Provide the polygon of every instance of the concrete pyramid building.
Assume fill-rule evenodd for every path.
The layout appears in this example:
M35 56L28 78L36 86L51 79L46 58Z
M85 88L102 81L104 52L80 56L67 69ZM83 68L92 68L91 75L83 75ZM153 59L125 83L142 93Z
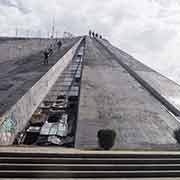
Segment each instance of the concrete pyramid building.
M13 43L19 46L23 42L26 48L29 47L24 56L16 56L10 59L4 56L0 57L0 146L0 178L50 178L65 179L63 178L84 179L95 178L99 179L126 178L154 178L163 179L167 176L169 179L180 178L180 157L179 146L174 136L174 131L180 128L179 118L180 114L178 100L180 96L180 86L167 78L141 63L126 53L115 47L106 40L84 36L71 39L62 39L63 45L59 50L56 46L57 41L40 39L16 39L0 40L0 51L6 52L8 46ZM101 129L113 129L117 135L113 151L104 151L99 149L97 133ZM53 53L49 58L49 64L43 64L42 50L53 44Z
M76 148L98 148L97 135L98 130L109 128L115 130L117 134L116 142L114 148L117 149L122 148L177 147L177 143L174 137L174 131L180 127L179 119L180 111L180 105L174 101L180 97L180 86L135 59L131 56L110 44L107 40L91 38L86 36L67 40L60 51L57 50L52 57L50 65L43 67L40 52L36 53L20 60L12 61L3 61L0 66L1 70L0 77L0 106L0 145L9 145L13 143L18 134L22 132L26 127L33 114L43 101L56 98L66 91L75 83L73 78L78 76L79 80L79 84L73 85L73 92L77 91L76 109L74 127L73 135L74 141L73 146ZM76 74L70 78L68 76L72 71ZM70 118L72 111L68 110ZM75 59L81 56L82 60ZM64 82L69 78L69 82ZM60 85L64 83L63 88ZM7 41L3 41L1 45ZM57 82L59 86L57 90ZM77 66L76 62L80 63ZM65 74L68 77L64 78ZM80 68L74 70L76 67Z
M80 104L76 140L76 147L91 148L97 148L97 132L99 129L108 128L116 130L117 136L116 143L114 148L130 148L157 147L171 147L176 146L176 141L174 138L174 130L179 128L180 125L179 120L180 106L176 100L178 100L180 96L180 86L135 59L131 56L110 44L107 40L98 40L86 38L85 58L81 86Z

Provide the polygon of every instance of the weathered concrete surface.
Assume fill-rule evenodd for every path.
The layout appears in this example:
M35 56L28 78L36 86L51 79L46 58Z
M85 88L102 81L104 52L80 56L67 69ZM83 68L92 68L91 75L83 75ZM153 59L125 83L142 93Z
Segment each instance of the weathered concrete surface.
M17 93L14 89L9 92L7 91L4 98L0 99L4 105L7 101L8 106L1 106L0 110L2 113L4 109L6 112L1 116L0 137L0 144L4 145L7 144L12 144L14 139L15 135L23 129L35 110L46 95L57 79L58 77L72 59L78 46L79 46L80 41L73 46L72 45L78 40L74 40L67 45L69 46L64 47L62 52L57 51L50 60L50 65L46 66L39 63L38 61L39 68L35 67L37 62L33 61L29 62L25 61L26 66L23 64L18 66L18 67L14 73L14 75L21 75L21 70L24 70L22 78L24 77L23 81L21 85L17 87L17 91L21 87L24 89L20 89L20 92L17 97ZM35 70L37 74L33 76L29 76L28 77L29 73L34 73ZM18 96L20 99L14 104L9 104L16 101ZM68 50L69 50L65 55L59 60L59 58ZM10 94L11 101L9 102L8 93ZM27 78L29 78L30 82L26 82ZM8 76L9 80L14 77ZM35 83L35 79L37 81L35 85L32 84ZM29 64L32 67L28 67ZM34 65L34 69L31 69ZM27 92L23 94L26 90ZM26 72L29 70L30 72ZM12 96L15 94L16 96ZM10 109L10 105L12 106ZM73 47L70 49L68 48Z
M0 37L0 55L1 53L0 59L0 63L1 63L23 59L31 55L35 54L39 52L45 48L47 48L50 44L55 43L55 40L51 39L33 39L19 38L4 38L3 41Z
M77 127L76 142L76 148L97 148L97 130L104 128L111 128L115 130L117 134L116 144L113 148L139 147L176 146L176 141L173 136L173 131L180 127L179 122L169 113L165 107L146 90L123 68L116 61L104 48L94 40L87 39L86 57L83 71L81 93L80 99L79 116ZM152 70L140 63L132 62L129 61L134 67L140 70L146 68L147 72Z
M144 81L151 85L151 87L155 89L158 93L170 103L180 111L180 85L179 85L171 80L152 69L146 66L126 53L117 48L105 40L101 40L101 42L105 45L119 58L141 77Z
M49 65L44 66L43 63L43 54L42 54L39 49L39 52L24 59L22 59L11 61L6 61L1 63L0 68L0 116L8 110L12 105L16 103L18 99L24 95L30 87L42 77L69 49L78 39L76 38L74 39L69 41L64 44L61 50L56 52L49 60Z

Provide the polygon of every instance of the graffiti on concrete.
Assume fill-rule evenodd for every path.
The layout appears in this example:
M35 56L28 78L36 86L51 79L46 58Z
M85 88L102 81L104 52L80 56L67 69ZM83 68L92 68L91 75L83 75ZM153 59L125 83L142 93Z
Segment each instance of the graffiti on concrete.
M10 140L11 142L12 135L15 134L15 133L17 122L15 118L14 114L13 112L8 114L2 117L4 118L1 118L1 122L3 122L0 128L0 144L5 144L9 142Z

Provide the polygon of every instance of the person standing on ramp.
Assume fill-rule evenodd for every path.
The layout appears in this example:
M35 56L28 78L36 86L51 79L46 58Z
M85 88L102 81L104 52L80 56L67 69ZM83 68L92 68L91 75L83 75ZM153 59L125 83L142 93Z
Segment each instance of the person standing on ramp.
M45 49L43 53L44 55L44 64L48 64L48 62L49 52L46 50Z

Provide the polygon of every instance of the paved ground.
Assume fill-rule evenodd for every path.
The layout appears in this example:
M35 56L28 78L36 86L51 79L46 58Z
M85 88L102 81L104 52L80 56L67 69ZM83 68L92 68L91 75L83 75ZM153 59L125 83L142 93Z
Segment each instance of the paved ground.
M88 39L87 43L85 64L83 72L80 101L79 116L77 128L76 143L76 147L83 148L97 148L97 140L96 136L99 129L106 128L111 128L115 130L117 134L116 144L115 144L114 148L145 147L167 147L176 146L176 141L173 136L173 131L180 127L179 122L169 113L165 107L146 90L124 69L94 40ZM151 71L151 69L135 61L129 62L136 70L142 70Z
M0 115L1 115L6 111L14 104L16 103L19 98L23 96L28 89L32 87L34 83L42 77L63 55L79 38L74 38L73 40L65 41L65 42L62 47L61 50L57 51L50 57L49 61L49 65L43 65L43 55L41 51L43 48L47 47L47 43L43 44L38 50L39 44L38 45L39 40L37 40L37 45L34 41L36 40L28 40L31 42L20 40L17 40L16 44L18 44L22 45L22 41L23 41L25 47L26 46L31 47L35 46L34 50L30 50L26 53L29 55L25 58L21 56L18 56L18 58L13 60L14 59L8 58L0 59ZM4 41L4 42L0 44L0 50L2 45L5 48L7 48L9 41ZM5 54L8 51L4 51ZM12 41L11 42L15 43L16 42ZM28 45L28 43L30 44L32 45Z
M16 38L18 39L11 38L3 39L3 41L0 37L0 53L1 55L0 59L0 63L6 62L19 60L29 56L30 55L35 54L39 52L43 49L47 47L52 43L55 43L55 40L49 39L34 39Z

